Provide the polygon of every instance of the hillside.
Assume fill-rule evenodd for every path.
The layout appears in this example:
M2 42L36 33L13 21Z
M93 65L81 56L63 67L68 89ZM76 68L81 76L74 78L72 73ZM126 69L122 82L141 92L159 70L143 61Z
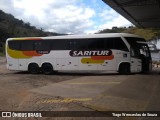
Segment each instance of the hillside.
M139 35L143 37L147 40L152 40L158 38L156 37L160 37L160 29L146 28L139 28L131 26L127 28L126 27L122 27L118 28L119 27L114 27L111 29L107 29L101 30L97 33L128 33L135 34Z
M43 29L38 29L34 26L31 26L30 23L26 23L23 21L15 18L13 15L5 13L1 10L0 11L0 43L3 42L5 42L6 39L10 37L29 37L48 36L63 35L61 34L48 32L44 32ZM149 40L153 39L158 36L160 36L160 29L144 28L146 29L141 28L137 28L137 27L130 26L131 27L114 27L111 29L107 29L101 30L97 33L122 33L122 32L126 33L130 33L139 35L143 37L147 40Z
M6 39L10 37L33 37L37 36L35 37L42 36L50 36L61 35L57 33L45 32L41 29L37 29L35 26L31 26L30 23L26 23L21 20L16 19L13 15L5 13L1 10L0 11L0 42L5 42Z
M45 32L41 29L37 29L35 26L31 26L30 23L26 23L23 21L15 18L13 15L9 14L6 13L1 10L0 11L0 56L4 54L4 45L7 38L16 37L42 37L49 36L64 35L62 34L49 32Z

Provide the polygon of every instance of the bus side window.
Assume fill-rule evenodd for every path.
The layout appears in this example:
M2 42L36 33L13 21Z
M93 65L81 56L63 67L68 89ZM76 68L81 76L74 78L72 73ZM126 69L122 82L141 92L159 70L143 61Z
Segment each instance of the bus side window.
M88 45L86 44L88 44L88 40L86 39L78 39L76 40L77 46L76 44L77 48L75 49L80 50L87 50L88 49Z
M105 49L113 49L118 50L129 51L127 47L124 42L123 42L121 38L117 37L115 38L105 38L104 45L105 45Z
M46 51L50 51L51 49L50 41L48 40L43 40L42 43L42 47L43 49L42 50Z
M14 40L12 41L8 41L8 45L10 49L15 50L20 50L21 49L20 42L22 41L18 41Z
M65 39L55 39L51 41L51 49L54 50L69 50L70 48L70 41Z
M115 37L114 42L115 49L126 51L130 51L129 50L121 38L116 38Z
M77 41L72 39L70 40L69 40L67 44L68 44L68 50L76 50L77 48Z
M114 47L114 42L112 38L105 38L104 45L105 49L113 49Z
M93 42L90 42L90 47L89 48L93 50L104 50L105 49L104 44L104 38L95 38L90 40Z
M91 50L97 50L97 39L87 39L88 49Z
M50 49L50 42L46 40L47 41L43 40L39 40L38 42L38 40L34 42L34 44L35 50L40 51L49 51Z
M42 50L42 42L40 41L35 41L34 46L36 51L37 50Z
M60 46L60 44L59 40L52 40L51 43L52 46L51 47L52 50L59 50Z
M97 46L97 49L100 50L105 50L106 49L105 46L105 39L104 38L101 38L97 39L97 44L96 42Z
M25 40L21 42L21 50L24 51L30 51L34 50L33 41L32 40L26 41Z

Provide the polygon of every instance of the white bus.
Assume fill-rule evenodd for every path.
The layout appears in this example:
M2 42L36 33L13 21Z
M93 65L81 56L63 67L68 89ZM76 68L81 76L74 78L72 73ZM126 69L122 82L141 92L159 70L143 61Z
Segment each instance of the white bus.
M11 38L7 39L6 44L6 49L7 69L12 70L24 71L28 71L33 74L41 72L45 74L50 74L54 71L69 70L77 71L85 70L90 71L94 70L101 71L109 71L118 72L122 74L127 74L137 72L149 72L151 69L151 57L149 49L147 44L144 39L136 35L123 33L113 33L109 34L103 34L81 35L69 35L63 36L41 37L37 37L15 38Z

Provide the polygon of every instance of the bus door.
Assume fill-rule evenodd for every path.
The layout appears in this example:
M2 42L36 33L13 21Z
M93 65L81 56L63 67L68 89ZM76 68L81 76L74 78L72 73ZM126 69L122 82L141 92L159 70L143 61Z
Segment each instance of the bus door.
M139 49L133 49L131 46L131 52L130 50L131 54L130 52L131 57L129 58L131 58L130 63L131 61L131 72L140 72L142 69L142 61L139 57Z
M131 57L131 71L134 72L140 72L142 70L141 65L142 67L141 60L142 59L136 59L138 58Z
M145 44L139 43L140 49L140 58L142 61L142 72L150 72L152 68L151 58L148 46L149 45Z
M147 72L151 71L152 67L152 63L151 56L148 45L147 45L145 40L143 38L131 37L125 37L125 38L130 45L131 47L130 51L131 53L131 64L135 66L132 67L134 67L138 66L136 65L140 66L139 63L141 60L141 71L143 72ZM138 64L134 64L134 63L137 58L137 60ZM137 68L133 68L135 69ZM139 67L138 68L139 70Z

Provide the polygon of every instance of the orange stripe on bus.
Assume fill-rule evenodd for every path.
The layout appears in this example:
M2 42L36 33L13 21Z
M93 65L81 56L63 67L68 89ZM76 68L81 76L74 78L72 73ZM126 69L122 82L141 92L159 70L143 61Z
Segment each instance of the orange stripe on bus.
M42 56L44 54L40 54L35 51L23 51L23 54L27 56L32 56L30 57L35 56Z

